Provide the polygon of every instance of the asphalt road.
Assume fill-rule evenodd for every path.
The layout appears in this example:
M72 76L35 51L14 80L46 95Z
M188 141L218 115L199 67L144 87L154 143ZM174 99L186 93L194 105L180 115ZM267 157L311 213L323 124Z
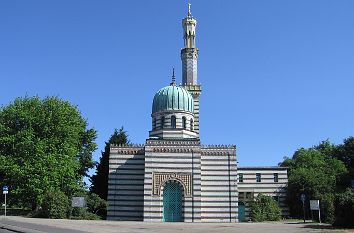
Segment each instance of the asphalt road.
M0 233L13 233L13 231L11 231L4 229L0 229Z
M238 232L243 233L284 233L319 232L335 232L339 233L348 232L354 232L354 230L333 230L330 225L313 223L284 222L250 223L161 223L138 222L104 221L70 220L61 220L28 218L18 217L8 217L5 219L1 217L0 222L0 233L20 232L31 233L41 233L45 232L52 233L80 233L87 232L98 233L153 233L167 232L176 233L205 233L209 232L218 233L234 233Z

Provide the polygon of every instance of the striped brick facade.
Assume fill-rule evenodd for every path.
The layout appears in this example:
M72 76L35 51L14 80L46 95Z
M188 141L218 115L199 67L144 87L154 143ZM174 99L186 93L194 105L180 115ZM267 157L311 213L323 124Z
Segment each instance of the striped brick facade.
M201 163L201 215L202 221L209 222L236 222L238 214L237 208L238 200L237 183L236 148L235 146L207 146L202 148Z
M200 140L148 140L145 149L145 170L144 193L144 221L162 221L163 217L163 206L162 191L159 195L153 194L153 175L158 173L161 174L174 174L177 176L180 174L188 174L191 178L191 183L185 185L190 187L191 191L190 195L186 195L186 192L184 192L183 200L182 215L185 222L196 222L200 221L200 157ZM162 189L163 185L159 188Z
M174 180L181 183L184 188L182 213L184 222L237 222L237 201L236 150L235 146L210 146L202 147L199 140L158 140L148 139L145 146L112 146L109 165L108 206L107 219L114 220L163 221L163 189L165 181Z
M285 203L287 182L288 184L287 167L238 167L238 181L239 201L244 203L246 208L245 214L247 218L244 220L249 220L249 205L259 193L266 195L271 196L277 201L282 210L283 217L289 216L289 210ZM257 182L257 174L260 174L260 182ZM277 182L275 178L275 174L277 174ZM242 177L240 180L240 175Z
M125 146L111 146L110 152L109 165L108 195L107 200L108 200L107 219L110 220L130 220L143 221L144 192L144 174L145 166L144 145L138 145L134 146L130 145Z

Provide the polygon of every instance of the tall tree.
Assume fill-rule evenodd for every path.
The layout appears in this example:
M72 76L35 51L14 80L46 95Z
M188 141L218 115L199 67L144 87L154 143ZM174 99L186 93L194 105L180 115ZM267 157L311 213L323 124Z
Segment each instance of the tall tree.
M307 206L309 199L319 199L321 202L323 213L327 221L333 221L334 205L333 207L334 196L336 192L338 183L347 171L343 162L333 157L337 150L335 146L327 141L323 141L320 145L307 149L302 148L296 151L291 159L287 158L286 157L282 165L289 166L289 179L287 193L287 198L290 209L292 215L298 217L302 215L302 208L299 197L303 192L307 197Z
M349 184L350 180L354 180L354 137L348 137L346 140L345 138L343 144L339 145L338 151L335 157L342 161L346 166L349 172L349 174L347 180L347 184L349 187L350 183Z
M124 144L128 144L129 142L127 132L125 132L122 126L119 130L115 129L113 134L111 136L107 142L105 142L105 147L104 151L101 152L102 155L99 162L96 166L96 172L91 178L91 185L90 190L92 193L96 193L101 198L105 200L107 200L108 190L108 183L109 163L110 145L113 144L119 145Z
M38 97L25 97L23 98L18 98L8 105L0 108L0 185L6 184L10 186L11 195L9 195L11 201L20 205L31 207L35 209L43 203L43 199L47 191L59 190L69 196L81 187L83 176L87 176L88 169L94 167L94 162L92 158L92 153L96 148L95 140L96 138L96 130L88 128L87 123L76 106L57 97L48 97L41 99Z

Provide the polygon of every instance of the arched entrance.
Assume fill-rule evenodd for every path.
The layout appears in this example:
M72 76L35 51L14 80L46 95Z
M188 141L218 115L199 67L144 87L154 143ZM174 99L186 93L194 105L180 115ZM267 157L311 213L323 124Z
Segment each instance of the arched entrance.
M177 182L170 181L165 184L163 191L163 221L168 222L181 222L182 220L182 189L181 185Z

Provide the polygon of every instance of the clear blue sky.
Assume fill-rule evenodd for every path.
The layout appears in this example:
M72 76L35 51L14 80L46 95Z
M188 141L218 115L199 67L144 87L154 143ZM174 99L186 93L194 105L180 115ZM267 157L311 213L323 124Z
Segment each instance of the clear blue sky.
M201 102L201 138L203 144L236 144L239 165L275 165L286 155L291 156L297 148L311 146L327 139L340 144L344 138L354 135L354 0L298 0L294 1L274 0L228 0L216 1L192 0L192 14L198 19L197 46L200 50L199 63L199 80L203 87ZM123 126L128 132L132 142L144 144L151 126L150 116L152 99L156 91L170 82L172 65L176 67L176 73L180 83L181 77L180 49L183 45L181 20L187 13L187 1L177 0L158 0L154 1L138 0L121 1L113 0L98 1L82 0L39 1L1 0L0 5L0 104L5 105L19 96L38 96L56 95L77 105L91 126L98 131L98 149L94 156L97 161L104 144L114 129Z

